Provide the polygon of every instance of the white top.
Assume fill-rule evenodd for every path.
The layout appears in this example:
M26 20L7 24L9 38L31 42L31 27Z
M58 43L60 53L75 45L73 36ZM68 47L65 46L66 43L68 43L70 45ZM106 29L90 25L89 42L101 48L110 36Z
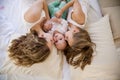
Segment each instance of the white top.
M68 22L66 20L62 19L61 20L61 25L60 23L52 22L52 29L48 32L52 34L55 32L53 31L57 31L63 34L65 34L66 30L67 32L68 26Z
M73 20L72 20L71 16L73 11L74 11L72 7L69 8L69 13L68 14L67 21L76 26L82 28L84 28L87 21L87 14L88 4L86 0L78 0L80 3L83 11L85 15L85 23L82 25L79 24Z

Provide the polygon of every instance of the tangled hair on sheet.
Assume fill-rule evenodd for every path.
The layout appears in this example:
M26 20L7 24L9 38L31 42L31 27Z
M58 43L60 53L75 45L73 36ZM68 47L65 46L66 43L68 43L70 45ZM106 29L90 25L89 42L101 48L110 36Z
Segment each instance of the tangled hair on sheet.
M30 66L34 64L35 63L44 62L42 61L46 60L50 53L50 50L46 43L47 43L45 39L41 38L38 37L37 32L33 31L31 33L27 33L27 34L22 36L17 39L13 40L11 46L10 46L8 51L10 52L9 57L13 60L14 60L16 65L23 66Z
M75 68L80 67L81 67L82 71L88 63L89 66L91 63L93 51L93 47L91 46L96 45L92 42L91 41L90 37L87 31L83 29L80 29L79 27L79 32L74 34L73 35L74 42L72 46L67 46L65 50L64 49L64 53L66 57L67 62L73 66L75 66Z

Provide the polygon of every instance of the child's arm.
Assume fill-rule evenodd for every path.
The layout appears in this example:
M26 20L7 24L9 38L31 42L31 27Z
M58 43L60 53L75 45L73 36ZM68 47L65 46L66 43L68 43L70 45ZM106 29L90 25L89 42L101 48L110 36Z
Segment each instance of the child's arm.
M53 17L56 11L57 13L58 9L55 8L62 2L60 0L55 0L54 1L48 4L49 14L50 14L50 17ZM57 10L57 11L56 10Z
M54 17L50 19L52 22L61 23L61 19L59 18Z
M48 21L50 18L49 11L48 10L48 6L46 0L43 0L43 9L45 12L45 14Z
M63 12L69 8L69 7L73 6L74 1L73 0L69 2L62 8L57 12L55 14L56 17L59 18L62 16Z
M35 30L39 35L39 33L42 29L42 27L43 27L46 20L46 18L44 16L38 23L33 26L30 30Z

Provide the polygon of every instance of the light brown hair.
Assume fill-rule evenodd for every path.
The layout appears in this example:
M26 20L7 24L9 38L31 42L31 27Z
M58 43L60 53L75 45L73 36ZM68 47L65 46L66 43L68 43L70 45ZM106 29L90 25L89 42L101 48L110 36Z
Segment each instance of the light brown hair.
M48 57L50 53L50 50L46 43L47 43L45 39L41 38L38 37L37 32L33 31L30 33L25 34L27 35L23 35L17 39L13 40L11 46L10 46L8 51L10 52L9 57L16 62L14 63L21 66L30 66L35 63L43 62Z
M94 44L91 40L89 35L87 31L83 29L79 28L79 32L78 32L74 34L73 35L74 42L72 46L70 46L68 45L64 51L64 53L66 57L67 62L72 65L76 67L81 67L82 71L84 69L86 65L91 63L92 60L93 48L92 48Z

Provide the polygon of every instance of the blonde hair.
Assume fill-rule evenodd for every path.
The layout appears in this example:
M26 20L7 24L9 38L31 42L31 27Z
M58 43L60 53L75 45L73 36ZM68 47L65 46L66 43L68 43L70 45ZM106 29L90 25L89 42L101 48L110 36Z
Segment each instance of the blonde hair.
M64 53L66 57L67 62L72 65L76 67L81 67L82 71L84 69L86 65L91 63L92 58L93 50L92 46L94 45L93 41L92 43L90 37L87 31L83 29L79 28L79 32L78 32L74 34L73 35L74 42L72 46L67 46L65 50L64 49Z
M10 46L8 51L10 52L9 57L16 62L14 63L21 66L30 66L35 63L43 62L48 57L50 53L50 49L49 48L46 44L47 43L45 39L41 38L40 39L35 31L30 32L32 33L27 33L27 34L20 37L19 38L12 41L12 45Z

